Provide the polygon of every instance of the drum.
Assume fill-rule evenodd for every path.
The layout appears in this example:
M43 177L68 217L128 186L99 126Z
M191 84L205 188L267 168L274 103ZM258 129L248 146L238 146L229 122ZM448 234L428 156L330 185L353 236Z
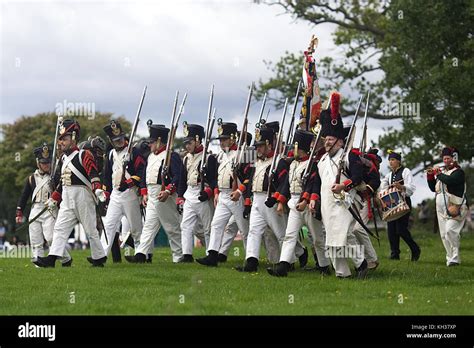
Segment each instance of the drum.
M406 202L403 195L401 191L394 187L379 192L379 197L380 203L382 207L382 219L387 222L393 221L398 219L406 214L410 212L410 208Z

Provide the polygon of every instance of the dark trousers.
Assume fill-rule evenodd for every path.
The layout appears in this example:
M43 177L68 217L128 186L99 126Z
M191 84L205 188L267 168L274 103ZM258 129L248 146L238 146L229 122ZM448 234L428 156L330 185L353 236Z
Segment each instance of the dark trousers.
M400 236L409 247L412 253L417 253L420 249L417 243L414 241L408 228L409 219L411 212L394 221L388 222L388 229L387 229L391 252L391 257L399 257L400 251L399 245L400 243Z

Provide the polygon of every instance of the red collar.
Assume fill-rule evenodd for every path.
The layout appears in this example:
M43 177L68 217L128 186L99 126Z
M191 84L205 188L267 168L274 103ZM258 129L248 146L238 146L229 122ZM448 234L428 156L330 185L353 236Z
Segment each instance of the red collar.
M155 155L157 155L166 150L166 146L161 146L156 152L155 150Z
M237 150L237 144L234 143L229 149L229 151L235 150L233 151Z
M202 152L203 150L203 146L202 144L200 145L199 146L195 148L194 154L198 154Z
M267 154L267 158L270 158L274 156L274 151L273 150L271 151Z
M301 162L305 161L309 159L309 155L306 155L300 158L298 158L298 161Z

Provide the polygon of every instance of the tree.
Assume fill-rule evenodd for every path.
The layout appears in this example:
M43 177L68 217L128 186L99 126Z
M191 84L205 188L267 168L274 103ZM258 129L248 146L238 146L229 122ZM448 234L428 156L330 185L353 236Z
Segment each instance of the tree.
M414 0L379 1L375 0L357 1L321 1L315 0L289 1L266 1L267 5L278 6L298 20L310 22L316 27L323 23L336 24L333 40L342 51L342 60L327 56L319 60L318 69L322 94L327 96L332 89L350 88L357 96L371 89L372 95L369 116L382 119L401 119L401 130L388 126L382 136L378 138L377 144L382 150L397 149L404 153L404 161L407 166L423 168L438 162L441 148L445 145L456 146L460 151L461 157L469 161L474 156L474 149L471 141L465 141L474 137L474 127L471 121L474 97L474 44L472 39L474 24L474 3L466 0L441 1L437 0L418 1ZM264 92L268 91L273 99L292 98L301 74L303 53L288 53L276 63L266 62L269 69L275 73L268 81L260 81L255 98L260 99ZM344 100L342 110L344 116L353 115L355 100Z
M53 146L55 128L57 119L55 113L51 112L37 114L34 116L23 116L17 120L12 124L1 124L0 128L3 136L0 142L0 168L2 168L2 174L0 177L0 220L8 220L8 231L12 231L15 224L14 220L17 201L20 195L24 185L26 177L32 173L36 168L36 163L33 153L33 149L40 146L44 141ZM94 118L80 117L71 117L77 119L81 127L80 140L84 140L93 135L99 135L107 141L106 135L102 129L112 119L112 114L96 112ZM131 124L123 117L116 118L126 133L131 130ZM22 236L22 239L27 240L26 236ZM30 213L25 211L25 216Z

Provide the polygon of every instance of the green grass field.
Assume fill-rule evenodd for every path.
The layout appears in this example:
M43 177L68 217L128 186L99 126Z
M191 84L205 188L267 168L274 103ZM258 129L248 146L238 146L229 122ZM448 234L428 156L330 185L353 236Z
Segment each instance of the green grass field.
M89 251L73 251L74 264L71 268L40 269L34 267L29 259L0 258L0 314L7 315L87 314L172 315L393 315L468 315L474 313L473 295L474 263L474 233L463 234L461 248L462 266L449 268L445 266L444 252L439 235L418 231L413 234L422 249L421 260L416 263L409 261L410 254L405 244L401 242L402 250L401 261L387 260L388 246L386 235L382 236L381 247L376 246L381 263L378 269L370 273L367 280L348 279L340 280L333 275L328 277L298 269L286 278L272 278L267 273L263 262L257 274L242 274L232 268L243 259L241 242L235 242L235 247L240 249L241 257L230 256L228 262L216 268L207 268L198 264L172 264L169 248L156 248L153 264L137 265L129 264L124 260L122 264L107 264L104 269L91 268L86 260ZM196 253L200 257L205 250L199 249Z

